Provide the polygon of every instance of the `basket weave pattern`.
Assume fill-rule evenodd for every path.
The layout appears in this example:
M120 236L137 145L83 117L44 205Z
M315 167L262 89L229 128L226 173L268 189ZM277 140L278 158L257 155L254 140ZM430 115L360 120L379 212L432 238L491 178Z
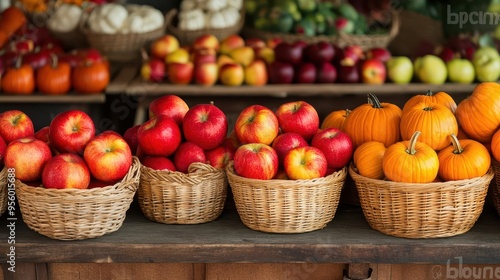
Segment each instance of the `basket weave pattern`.
M227 178L223 169L217 169L208 164L200 163L194 163L190 165L188 174L175 171L170 171L166 170L162 171L142 166L140 184L138 192L138 198L140 207L144 215L149 219L156 222L168 224L197 224L209 222L218 218L222 213L227 194Z
M225 168L234 198L237 211L243 223L251 229L259 231L277 233L300 233L312 231L324 228L334 217L338 206L341 192L348 170L345 168L328 176L311 180L258 180L241 177L234 173L233 161Z
M403 183L372 179L359 175L352 164L348 170L357 187L361 205L365 218L372 228L388 235L409 238L430 238L454 236L464 233L471 229L482 212L489 186L494 174L491 169L485 176L465 180L442 182L436 182L427 184Z
M135 156L133 164L124 178L119 182L111 186L89 189L48 189L41 187L33 187L16 180L16 191L23 220L28 227L41 234L54 239L65 240L78 240L98 237L116 231L121 227L139 184L140 168L139 160Z
M7 199L8 195L7 190L7 169L5 166L0 172L0 216L6 211L7 205Z
M492 195L493 200L495 208L497 211L498 215L500 215L500 162L496 161L497 160L492 159L492 165L495 175L495 180L494 184L491 185Z

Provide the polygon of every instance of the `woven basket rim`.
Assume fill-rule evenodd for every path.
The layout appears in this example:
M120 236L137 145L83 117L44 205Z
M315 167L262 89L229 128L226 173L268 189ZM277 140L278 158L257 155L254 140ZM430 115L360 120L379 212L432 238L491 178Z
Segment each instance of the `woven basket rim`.
M274 185L279 188L302 188L306 186L324 185L325 183L336 182L341 182L346 178L347 174L347 167L345 166L340 170L326 176L318 178L312 179L301 179L297 180L283 179L272 179L268 180L248 178L243 177L236 174L234 170L234 162L232 159L226 166L226 173L230 176L237 178L241 181L245 181L251 184L265 183L267 185Z
M375 39L385 38L389 41L396 37L399 31L400 25L401 25L400 20L399 14L394 12L391 12L392 19L391 24L391 26L388 33L386 34L364 34L362 35L348 34L341 32L339 32L339 38L345 40L349 41L354 40L357 38L370 39L374 38Z
M132 169L142 167L138 157L134 156L132 158L132 164L129 169L126 175L119 181L111 185L89 189L76 189L68 188L64 189L46 188L42 186L36 187L30 186L24 183L17 179L16 180L16 188L20 187L21 188L33 188L40 192L53 195L54 194L74 195L87 194L91 193L92 194L98 194L105 193L123 188L123 182L129 179L128 177L132 175L131 173Z
M479 181L492 179L495 174L492 168L490 167L485 175L468 179L458 180L454 180L442 182L418 183L414 183L398 182L375 179L370 178L360 175L356 170L356 168L353 162L349 166L349 173L354 181L363 181L371 183L378 187L399 188L406 191L417 190L423 192L430 191L434 191L440 188L450 187L454 189L461 188L466 188L475 187L471 184Z

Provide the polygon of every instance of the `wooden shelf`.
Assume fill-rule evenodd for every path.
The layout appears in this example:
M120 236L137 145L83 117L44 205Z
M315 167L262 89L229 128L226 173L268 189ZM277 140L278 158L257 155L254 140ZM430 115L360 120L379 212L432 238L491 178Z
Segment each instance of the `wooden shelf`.
M104 93L86 94L81 94L71 93L64 95L44 95L39 93L35 93L30 95L11 95L3 93L0 96L0 103L104 103L106 99Z
M138 68L129 66L119 69L115 77L106 90L107 94L120 94L124 93L132 95L147 95L156 96L171 93L181 96L185 95L196 96L210 95L211 96L270 96L277 97L300 96L323 95L335 96L350 95L365 95L369 92L379 95L384 94L403 94L424 93L428 90L439 91L445 91L451 94L456 93L470 93L477 84L465 84L449 83L441 85L435 85L419 83L414 83L406 85L402 85L387 83L382 85L354 84L299 84L285 85L271 84L264 86L240 86L234 87L219 85L210 86L210 87L195 85L176 85L165 83L156 83L144 82L138 74Z
M271 234L251 230L243 225L234 209L228 208L218 220L209 223L196 225L169 225L152 222L146 219L134 201L122 227L117 231L98 238L78 241L64 241L52 240L33 231L24 225L19 213L16 228L16 262L93 262L130 262L149 263L153 262L224 263L277 263L313 262L318 263L425 263L444 264L448 261L456 264L458 257L466 264L500 264L500 219L489 202L475 226L467 233L454 237L434 239L407 239L388 236L371 229L366 222L359 206L341 205L334 219L323 229L307 233L295 234ZM5 242L0 242L0 249L5 253L10 246ZM3 229L0 233L0 240L7 240L7 231ZM0 218L2 227L6 228L6 215ZM6 263L6 254L1 254L0 262Z

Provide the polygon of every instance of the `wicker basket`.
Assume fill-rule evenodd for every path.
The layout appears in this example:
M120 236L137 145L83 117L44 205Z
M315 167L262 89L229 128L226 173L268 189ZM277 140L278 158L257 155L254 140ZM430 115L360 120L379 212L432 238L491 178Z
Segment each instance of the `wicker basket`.
M483 176L465 180L442 182L435 182L427 184L403 183L372 179L359 175L356 171L354 165L350 165L349 172L356 184L360 198L360 202L365 218L372 228L385 234L398 237L413 238L431 238L455 236L466 232L471 229L482 212L489 186L494 174L492 169Z
M140 184L138 192L138 198L140 207L144 215L150 220L161 223L168 224L197 224L209 222L218 218L222 213L227 194L227 179L224 170L215 168L208 164L200 163L194 163L190 165L188 174L175 171L164 171L156 170L142 165Z
M89 46L89 44L86 36L82 31L81 29L77 28L76 29L68 32L59 32L49 29L50 32L52 36L60 42L66 50L69 50L85 48Z
M124 178L119 182L111 186L83 190L75 189L48 189L41 187L33 187L16 180L16 191L23 220L28 227L41 234L53 239L64 240L78 240L98 237L116 231L121 227L139 184L140 168L140 162L135 156L133 164Z
M259 38L267 41L274 38L278 38L285 42L292 43L298 41L302 41L308 43L306 44L311 44L319 42L327 42L333 44L339 44L339 37L331 35L331 36L327 35L307 36L308 35L285 33L278 33L260 30L255 28L245 26L242 31L242 35L246 38Z
M491 192L495 208L499 216L500 214L500 162L497 161L492 158L492 167L494 171L495 175L495 179L494 184L491 184Z
M334 218L339 202L340 196L347 173L347 167L328 176L311 180L259 180L246 178L236 175L234 171L233 161L225 168L234 198L237 211L243 223L252 230L275 233L302 233L322 229Z
M8 190L7 189L7 169L5 166L0 172L0 216L6 211L7 205Z
M172 8L166 15L167 33L168 33L174 36L178 39L180 44L184 46L192 45L195 40L202 35L207 34L211 34L215 36L218 40L222 40L230 35L235 34L239 34L244 24L245 18L245 13L243 9L239 12L241 13L240 20L237 24L230 27L218 29L205 29L189 31L181 30L177 27L177 10Z
M114 34L95 33L91 31L87 25L87 19L90 13L84 13L82 21L80 25L80 29L87 39L89 46L98 50L111 61L125 62L130 61L139 61L141 57L140 52L141 48L148 45L154 40L161 37L165 34L166 20L163 26L154 30L148 32L142 33Z

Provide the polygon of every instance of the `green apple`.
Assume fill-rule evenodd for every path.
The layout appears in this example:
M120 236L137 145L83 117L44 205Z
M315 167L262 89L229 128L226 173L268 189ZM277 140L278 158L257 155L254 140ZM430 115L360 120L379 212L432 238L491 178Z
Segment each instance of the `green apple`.
M444 61L440 57L433 55L426 55L415 59L414 66L414 70L415 74L421 82L432 84L442 84L446 81L448 73L447 72L447 67Z
M480 82L493 82L497 81L500 77L500 56L498 52L495 48L487 46L479 48L474 54L472 61L475 68L477 80Z
M388 77L393 83L402 84L408 84L412 80L414 71L413 68L413 64L410 58L405 56L396 56L391 58L386 62L387 72Z
M447 62L448 78L451 82L458 83L469 84L473 82L475 78L475 70L474 66L471 61L467 59L459 58L455 58Z

